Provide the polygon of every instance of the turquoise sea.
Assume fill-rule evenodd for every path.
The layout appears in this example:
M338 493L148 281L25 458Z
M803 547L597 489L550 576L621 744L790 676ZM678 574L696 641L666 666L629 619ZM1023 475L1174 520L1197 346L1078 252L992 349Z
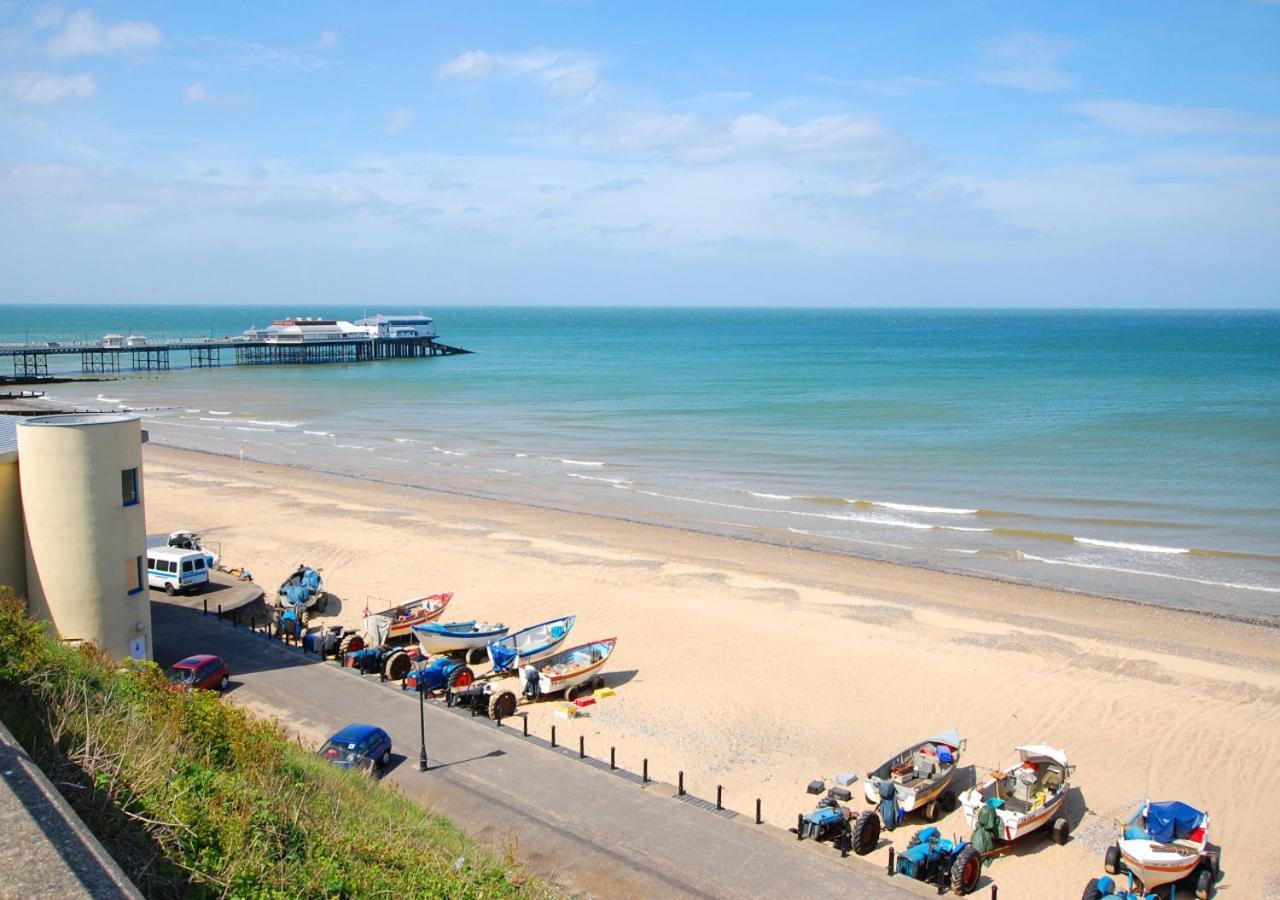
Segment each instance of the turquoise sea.
M433 307L441 340L477 351L469 356L337 366L235 368L142 374L107 383L54 385L51 397L77 407L140 409L154 441L457 491L1139 600L1280 623L1280 312L1213 312L488 308ZM152 338L228 335L291 313L354 318L372 312L419 312L419 307L0 306L0 341L94 339L108 332L140 332Z

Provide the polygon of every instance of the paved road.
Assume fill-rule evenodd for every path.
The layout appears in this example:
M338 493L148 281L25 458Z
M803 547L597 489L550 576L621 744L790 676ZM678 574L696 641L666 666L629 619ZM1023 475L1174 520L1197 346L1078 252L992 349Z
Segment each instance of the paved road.
M934 895L934 891L900 877L890 879L867 860L841 857L828 846L798 841L779 829L751 824L751 818L728 819L672 797L673 787L653 782L647 787L578 760L576 752L550 751L544 742L521 737L519 725L499 727L429 704L426 713L431 772L417 772L419 721L416 697L297 653L251 633L177 607L154 602L155 656L161 666L195 652L211 652L224 657L233 673L232 700L270 708L286 723L330 733L354 720L379 724L390 733L398 751L409 756L387 774L411 797L421 800L477 837L502 846L513 839L529 867L575 893L595 897L822 897L893 898ZM873 857L883 866L886 853L878 851Z

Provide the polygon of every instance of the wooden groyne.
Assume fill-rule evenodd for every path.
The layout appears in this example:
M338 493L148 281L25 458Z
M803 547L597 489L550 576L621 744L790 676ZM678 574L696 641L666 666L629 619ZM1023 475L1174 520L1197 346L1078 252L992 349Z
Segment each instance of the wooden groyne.
M315 340L295 342L234 338L191 340L151 341L141 346L107 347L98 342L79 342L60 344L45 342L0 346L0 357L10 358L15 379L48 378L50 358L56 357L79 363L78 370L84 373L119 373L123 371L168 371L176 359L180 368L185 361L187 368L209 368L230 365L320 364L361 362L467 354L471 351L441 343L432 337L376 338L365 339Z

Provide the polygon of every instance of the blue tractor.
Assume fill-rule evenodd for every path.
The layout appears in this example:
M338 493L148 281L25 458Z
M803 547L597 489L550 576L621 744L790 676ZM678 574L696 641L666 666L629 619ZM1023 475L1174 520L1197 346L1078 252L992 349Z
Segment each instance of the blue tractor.
M969 894L977 888L981 876L982 860L980 852L969 842L944 839L935 826L929 826L917 832L911 839L906 850L897 856L896 872L927 883L949 888L957 895Z
M799 840L810 839L818 841L829 841L844 854L852 851L858 855L865 855L876 848L880 835L880 822L876 812L868 810L856 815L829 795L820 800L816 809L799 817L796 833Z
M1128 889L1119 887L1111 876L1102 876L1104 877L1091 879L1086 886L1083 895L1084 900L1102 900L1107 897L1113 900L1161 900L1155 893L1146 894L1133 889L1134 885L1131 878Z
M280 586L274 603L273 616L276 627L288 633L300 633L305 631L311 615L323 613L327 607L329 596L323 589L323 581L318 570L300 564L293 574Z
M455 691L472 684L476 679L473 670L461 662L446 656L439 656L425 666L412 668L405 675L401 683L402 689L424 691L430 694L448 691Z

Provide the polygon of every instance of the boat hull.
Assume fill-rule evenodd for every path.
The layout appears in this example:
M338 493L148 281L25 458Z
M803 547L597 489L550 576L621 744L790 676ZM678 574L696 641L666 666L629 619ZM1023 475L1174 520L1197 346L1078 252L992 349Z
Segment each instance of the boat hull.
M1122 864L1142 883L1145 890L1182 880L1194 872L1200 863L1200 855L1196 850L1171 844L1161 844L1144 840L1122 840L1118 842Z
M439 602L434 604L430 603L433 597L427 597L404 604L398 608L403 609L406 605L421 604L429 604L425 606L419 606L417 611L409 618L396 621L394 617L395 609L391 610L392 616L392 622L388 635L388 639L409 639L413 634L412 629L414 625L426 624L438 620L446 609L452 596L451 594L438 595Z
M476 632L454 631L419 626L411 629L420 647L425 653L432 654L450 653L485 647L489 641L502 637L506 634L507 629L487 628Z
M532 627L488 643L488 650L490 661L494 668L509 671L544 660L560 652L566 642L576 620L576 616L569 616ZM493 658L495 645L508 653L514 651L515 656L508 661ZM531 633L535 633L532 639L527 639ZM553 636L557 630L559 636Z

